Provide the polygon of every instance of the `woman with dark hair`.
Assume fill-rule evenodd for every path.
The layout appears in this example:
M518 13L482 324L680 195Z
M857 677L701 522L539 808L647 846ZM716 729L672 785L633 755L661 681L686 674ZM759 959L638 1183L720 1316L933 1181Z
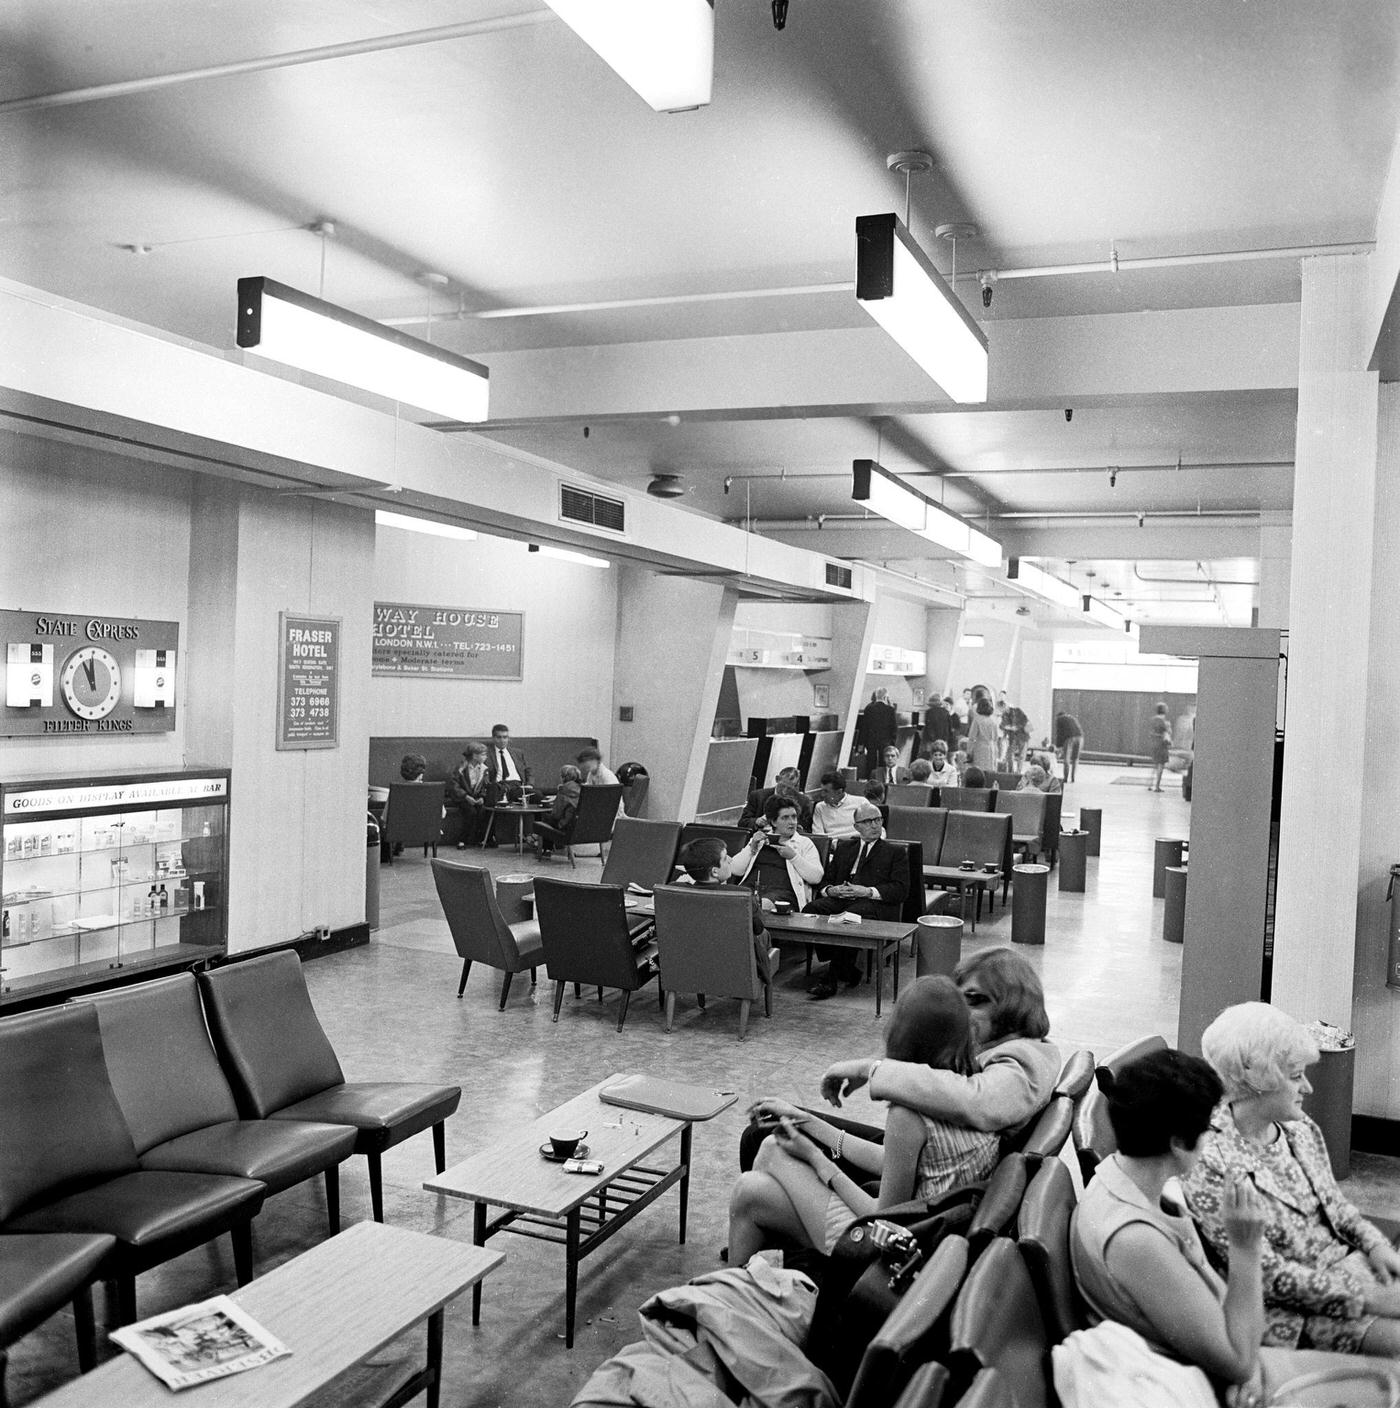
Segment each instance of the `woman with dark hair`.
M1172 730L1167 715L1167 705L1159 702L1155 707L1154 714L1149 723L1149 743L1151 763L1154 770L1153 780L1149 789L1160 793L1164 790L1161 785L1164 770L1169 760L1172 740Z
M1020 1129L1048 1103L1061 1067L1059 1051L1048 1039L1049 1025L1040 978L1024 957L1003 946L972 955L958 965L952 977L967 1005L978 1059L976 1069L967 1073L929 1067L891 1056L834 1063L823 1075L822 1095L839 1108L842 1098L865 1086L871 1099L887 1100L937 1120L944 1120L976 1130L1006 1135Z
M1001 736L992 701L988 694L976 695L967 735L967 743L971 764L984 772L996 770Z
M1261 1247L1266 1211L1262 1197L1246 1182L1230 1185L1225 1197L1222 1222L1228 1247L1229 1280L1222 1280L1208 1263L1191 1217L1162 1198L1167 1180L1188 1176L1196 1163L1223 1087L1206 1061L1174 1050L1161 1050L1129 1063L1115 1076L1102 1068L1097 1074L1119 1150L1100 1164L1073 1214L1070 1252L1076 1280L1094 1321L1113 1321L1135 1330L1157 1352L1198 1367L1229 1384L1245 1384L1256 1372L1264 1326L1261 1280Z
M743 1266L754 1253L779 1238L828 1251L854 1219L914 1198L931 1199L948 1189L987 1176L998 1161L999 1143L995 1135L924 1116L896 1102L890 1109L883 1143L862 1139L784 1101L765 1097L749 1108L753 1124L772 1127L773 1137L763 1142L751 1171L740 1174L731 1198L729 1252L732 1263ZM945 977L917 978L897 1002L886 1031L886 1059L966 1079L975 1069L971 1012L955 985ZM839 1165L843 1162L881 1178L878 1198L869 1193Z

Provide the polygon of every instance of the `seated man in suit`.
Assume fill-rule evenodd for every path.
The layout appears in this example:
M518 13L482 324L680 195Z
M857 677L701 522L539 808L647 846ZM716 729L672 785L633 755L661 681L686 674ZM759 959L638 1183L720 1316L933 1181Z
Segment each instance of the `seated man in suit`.
M510 748L510 727L502 722L493 726L491 745L487 752L487 804L492 805L508 796L512 798L522 797L529 790L530 770L524 754Z
M803 911L811 914L857 913L869 919L897 921L908 892L908 865L905 850L881 838L882 821L879 809L867 802L862 802L855 814L856 837L843 839L831 850L825 880L816 897ZM811 998L822 1001L835 995L841 982L853 987L861 981L857 951L829 946L818 946L818 955L829 963L827 970L808 988Z
M869 780L878 782L886 786L893 784L901 784L910 781L910 770L899 763L900 751L896 745L888 744L883 748L881 765L872 770Z
M811 800L800 790L801 773L797 767L786 767L777 772L774 787L754 790L749 793L745 808L737 824L742 827L757 826L765 816L767 803L775 795L790 799L798 808L798 828L809 833L811 829L813 808Z

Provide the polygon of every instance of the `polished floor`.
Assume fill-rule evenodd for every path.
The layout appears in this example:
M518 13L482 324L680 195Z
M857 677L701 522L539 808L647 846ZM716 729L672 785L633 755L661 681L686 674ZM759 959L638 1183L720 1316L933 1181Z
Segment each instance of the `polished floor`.
M307 964L310 991L350 1079L393 1078L459 1082L463 1107L447 1127L450 1164L614 1072L645 1071L738 1092L737 1105L709 1124L696 1126L688 1242L678 1246L675 1194L646 1210L582 1266L576 1347L564 1350L562 1248L507 1235L494 1242L509 1258L486 1282L481 1326L472 1328L467 1300L448 1309L443 1404L450 1408L518 1408L567 1404L596 1364L636 1337L636 1307L651 1293L715 1266L726 1238L725 1211L745 1105L764 1092L811 1102L824 1066L841 1055L879 1054L880 1030L869 986L818 1004L806 999L801 956L788 950L778 981L771 1021L755 1014L746 1043L736 1041L737 1004L713 999L705 1012L683 997L670 1035L650 992L635 996L623 1034L615 1032L618 997L567 996L558 1025L551 1023L552 985L517 978L505 1012L496 1011L500 975L476 968L461 1002L455 996L459 968L425 861L415 854L382 869L382 923L371 945ZM1050 877L1045 947L1021 949L1042 972L1055 1036L1065 1054L1082 1045L1102 1054L1147 1031L1175 1038L1181 950L1161 940L1162 902L1149 894L1153 837L1187 835L1190 811L1172 778L1162 795L1145 791L1142 770L1083 766L1065 801L1068 815L1080 804L1104 809L1103 855L1090 860L1085 894L1062 894ZM469 1242L472 1205L425 1193L421 1183L432 1174L431 1141L423 1135L385 1156L387 1221ZM226 1247L199 1250L139 1279L140 1311L146 1315L232 1287L232 1257ZM310 1186L271 1198L255 1229L258 1266L266 1270L315 1242L324 1230L320 1188ZM75 1372L71 1318L64 1313L14 1348L8 1377L14 1404L25 1404ZM1364 1210L1393 1212L1400 1203L1400 1163L1358 1155L1348 1190ZM453 854L501 873L570 870L564 860L541 862L504 850ZM342 1176L344 1221L368 1217L368 1186L358 1160ZM1000 909L964 942L964 951L1010 942L1010 911ZM577 878L596 878L597 859L579 859ZM852 1113L878 1119L878 1110L858 1095ZM903 975L914 974L906 948Z

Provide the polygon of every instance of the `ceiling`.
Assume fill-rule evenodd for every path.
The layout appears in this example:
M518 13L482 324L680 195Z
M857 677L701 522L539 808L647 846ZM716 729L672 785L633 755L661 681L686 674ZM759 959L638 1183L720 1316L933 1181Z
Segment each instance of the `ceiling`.
M531 380L530 411L487 424L483 433L578 471L639 489L656 472L682 475L685 507L807 544L841 526L840 549L981 594L1007 595L998 582L919 555L919 540L850 523L849 462L871 456L1063 577L1094 569L1132 599L1135 619L1247 620L1258 565L1240 535L1290 505L1297 380L1226 375L1211 363L1212 335L1236 311L1298 302L1298 254L1220 262L1227 253L1369 243L1400 114L1400 8L1390 0L1351 0L1341 9L1307 0L1000 0L792 0L786 30L775 32L766 0L717 0L714 102L696 113L657 116L563 25L530 0L368 0L289 5L283 0L0 0L0 273L223 351L232 350L234 281L261 273L423 335L490 364L494 381ZM888 152L926 148L937 166L910 184L910 229L949 274L955 252L932 228L964 220L980 232L956 245L957 287L993 339L993 398L984 409L955 408L931 384L917 397L842 392L835 350L873 327L850 293L855 216L905 206L904 180L885 169ZM1172 384L1134 383L1112 360L998 395L997 355L1045 337L1104 344L1143 317L1181 343ZM75 91L502 16L512 23L468 36L93 96ZM552 403L553 374L603 364L624 369L636 392ZM832 348L832 396L799 405L776 388L797 345L818 362ZM657 414L646 383L667 358L696 365L696 392L680 414ZM998 270L990 308L981 307L978 272ZM1222 323L1171 322L1175 310L1207 310ZM1098 270L1019 278L1024 271L1068 264ZM1217 589L1148 580L1166 576L1230 582ZM1172 267L1131 268L1132 260L1188 255ZM753 396L718 391L726 368ZM431 293L418 278L427 270L447 277ZM320 219L335 222L333 239L308 231Z

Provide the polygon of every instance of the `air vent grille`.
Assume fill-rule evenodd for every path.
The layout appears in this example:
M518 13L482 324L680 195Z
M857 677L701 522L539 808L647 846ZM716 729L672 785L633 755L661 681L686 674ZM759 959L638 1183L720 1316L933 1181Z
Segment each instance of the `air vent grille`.
M827 585L850 590L852 586L853 577L851 568L833 563L827 562L825 566L825 580Z
M606 497L574 486L560 484L559 515L561 519L585 524L618 534L626 533L624 501Z

